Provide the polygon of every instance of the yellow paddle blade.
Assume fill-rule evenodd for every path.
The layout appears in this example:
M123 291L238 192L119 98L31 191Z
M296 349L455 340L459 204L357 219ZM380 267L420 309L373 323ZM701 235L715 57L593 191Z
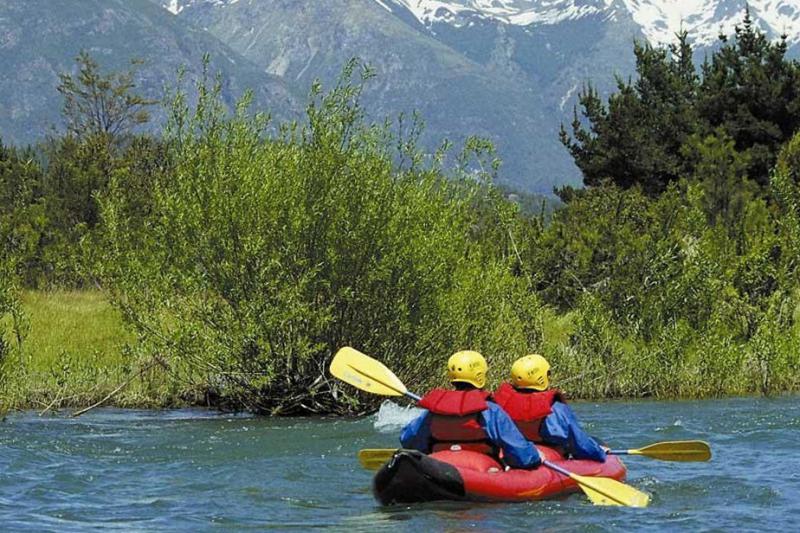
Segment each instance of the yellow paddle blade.
M357 456L362 467L367 470L378 470L387 462L391 459L397 449L363 449L358 451Z
M344 347L339 350L332 361L329 369L331 374L337 378L366 392L386 396L401 396L407 393L405 385L386 367L378 361L350 347Z
M584 492L593 503L597 505L610 505L636 507L647 507L649 503L649 495L621 482L610 478L581 476L576 474L570 473L569 477L576 481Z
M696 462L702 462L711 460L711 450L709 444L704 441L668 441L656 443L639 449L628 450L628 454L635 455L641 455L667 461Z

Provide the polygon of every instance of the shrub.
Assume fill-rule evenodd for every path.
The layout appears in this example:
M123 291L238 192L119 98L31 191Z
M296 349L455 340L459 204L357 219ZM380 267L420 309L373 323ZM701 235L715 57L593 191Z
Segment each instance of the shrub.
M356 63L351 63L339 84L326 95L314 85L305 121L271 127L267 116L249 113L246 97L231 114L220 103L217 87L202 84L197 106L189 113L184 95L176 95L168 137L174 168L153 183L151 213L132 217L129 200L119 186L127 177L119 172L102 204L107 241L102 277L117 303L150 350L168 357L189 381L201 382L220 403L273 413L340 410L342 394L355 407L359 399L342 390L325 372L332 355L342 345L352 345L383 360L418 391L440 381L442 363L453 350L469 346L508 359L537 341L537 301L523 280L511 274L512 259L487 243L475 205L494 206L494 213L509 209L485 183L480 168L464 157L459 171L449 177L442 169L443 154L420 154L413 137L394 137L387 126L366 123L358 101L363 84L350 82Z

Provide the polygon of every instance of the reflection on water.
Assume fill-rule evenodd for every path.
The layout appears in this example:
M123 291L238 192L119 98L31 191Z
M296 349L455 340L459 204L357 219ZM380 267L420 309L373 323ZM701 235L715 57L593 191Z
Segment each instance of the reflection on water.
M628 458L629 482L654 496L648 510L594 507L580 494L561 501L495 505L446 502L389 508L377 507L370 492L371 475L359 468L354 453L361 447L395 447L398 429L418 411L387 402L375 416L359 419L265 419L244 415L231 416L201 410L153 411L95 410L78 419L16 414L0 425L0 520L5 530L196 530L328 528L351 531L401 531L594 530L793 530L800 510L800 458L795 450L800 438L800 404L795 396L772 399L738 399L711 401L581 403L574 406L588 430L617 447L636 447L660 440L701 439L711 442L715 455L712 463L667 463L645 458Z

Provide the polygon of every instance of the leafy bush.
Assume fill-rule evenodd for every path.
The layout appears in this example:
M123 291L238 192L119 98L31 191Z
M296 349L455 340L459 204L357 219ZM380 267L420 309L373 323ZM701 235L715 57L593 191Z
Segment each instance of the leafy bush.
M583 376L571 389L588 396L696 396L797 389L799 374L797 314L800 189L796 181L798 134L783 150L771 179L772 198L756 197L740 172L732 146L723 134L718 138L695 139L695 175L669 186L663 194L651 199L635 187L624 190L608 184L574 193L564 208L554 214L553 223L535 238L527 258L534 272L539 272L538 287L545 302L571 314L572 332L570 342L550 347L558 364L568 370L564 376Z
M449 180L442 169L443 152L424 154L417 151L414 135L393 137L387 125L366 124L358 101L363 83L349 82L357 63L351 63L338 86L325 95L317 84L312 90L305 123L271 126L266 116L249 114L247 98L230 115L219 102L218 87L203 84L197 105L190 113L183 94L176 95L167 140L175 167L153 182L151 211L141 217L132 215L129 198L119 186L128 176L121 170L102 203L107 242L102 278L151 353L164 354L188 381L201 382L220 403L272 413L340 410L343 391L325 372L331 357L337 348L349 344L381 358L414 388L421 390L442 380L442 363L454 349L471 346L498 360L509 360L537 341L537 301L522 278L511 275L512 257L487 241L476 206L498 213L512 209L491 193L480 170L485 145L472 140L478 160L465 153L458 173Z
M21 368L24 339L27 333L28 325L27 318L22 310L18 293L18 281L16 271L16 258L11 248L4 246L0 253L0 415L8 406L5 400L8 388L12 386L13 376Z

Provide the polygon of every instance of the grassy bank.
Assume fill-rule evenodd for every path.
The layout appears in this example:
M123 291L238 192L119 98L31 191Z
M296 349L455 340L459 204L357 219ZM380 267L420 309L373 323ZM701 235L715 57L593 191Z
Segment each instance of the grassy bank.
M21 360L8 377L3 395L4 407L12 409L51 409L89 406L106 397L129 380L128 384L110 398L107 404L128 407L156 407L182 404L178 390L165 370L154 368L141 374L142 360L131 347L136 338L124 328L122 317L110 304L104 294L98 291L25 291L22 296L23 309L29 321L29 331L21 351Z
M22 362L10 376L2 399L5 408L37 410L86 407L108 396L121 385L126 385L103 405L146 408L181 406L204 403L205 384L185 373L180 378L173 367L169 371L157 365L140 372L151 358L135 350L136 339L124 326L122 318L101 291L26 291L23 295L23 307L31 326L22 351ZM581 317L575 313L560 314L545 309L541 317L543 351L554 365L554 384L562 387L574 398L598 398L621 395L604 393L608 387L624 390L626 380L631 380L633 371L645 372L653 364L646 355L631 353L606 369L583 356L575 348L581 344ZM686 387L673 389L673 396L696 397L759 392L760 375L747 371L752 363L744 360L741 368L731 368L730 381L725 387L712 389L699 386L688 376L714 363L715 354L694 358L694 365L683 364L676 367L677 377L684 376ZM492 385L503 380L511 360L500 360L486 352L491 366L490 375ZM797 390L799 385L795 371L787 372L780 379L780 390ZM651 379L665 379L655 371ZM400 374L405 369L392 368Z

